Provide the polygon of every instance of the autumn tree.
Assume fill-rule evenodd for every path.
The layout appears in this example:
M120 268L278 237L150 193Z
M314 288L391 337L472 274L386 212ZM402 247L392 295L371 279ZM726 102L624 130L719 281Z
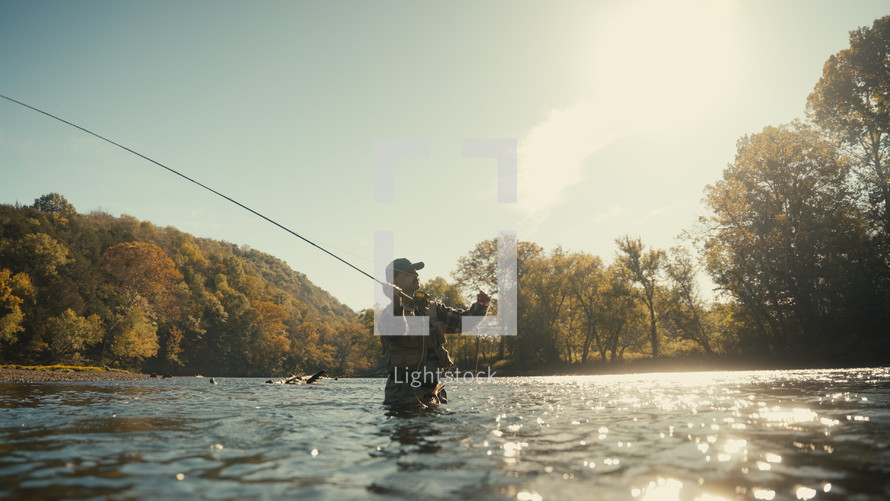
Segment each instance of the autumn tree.
M830 57L824 66L822 74L807 102L808 116L832 137L851 158L854 176L850 181L856 200L868 223L868 239L857 251L857 259L866 265L872 281L861 285L866 289L874 292L877 297L863 298L861 294L852 294L859 301L856 307L858 311L851 323L852 328L885 332L890 328L890 231L890 72L887 65L890 60L890 15L874 20L872 27L861 27L849 33L850 47ZM864 312L862 306L867 302L876 305ZM872 353L876 351L873 347L866 352Z
M34 289L27 274L23 273L14 274L8 269L0 267L0 344L10 344L16 341L16 334L23 331L22 323L24 318L21 306L25 299L34 293Z
M600 257L578 251L570 256L571 262L568 272L564 278L573 300L571 304L574 312L582 318L577 327L580 337L581 362L586 362L592 351L597 353L602 361L614 360L620 356L626 332L639 314L631 286L621 270L616 265L606 266Z
M280 372L290 349L290 341L287 336L287 330L284 323L288 315L287 310L282 306L274 303L263 301L253 301L249 316L248 334L243 338L245 343L243 347L248 362L256 374Z
M151 320L144 307L137 305L130 305L121 308L114 314L112 321L114 328L110 337L109 352L114 360L126 366L137 366L146 358L154 356L158 353L159 347L156 323Z
M298 372L307 372L320 370L321 368L332 367L334 364L332 347L323 343L321 339L322 333L325 329L325 325L312 322L303 322L291 336L291 355L289 359L289 366L294 368Z
M169 364L182 365L182 361L179 356L184 352L182 345L184 337L183 332L184 331L174 324L169 330L164 346L164 357Z
M339 372L348 375L367 375L383 371L379 340L373 331L373 310L365 310L360 316L360 321L341 324L337 329L337 342L333 356Z
M157 245L145 242L128 242L115 245L105 250L102 255L102 271L107 274L115 285L127 291L131 295L138 294L153 302L164 302L168 297L174 284L183 278L172 259Z
M102 253L101 269L118 292L118 301L103 346L103 356L109 344L113 355L118 359L139 360L155 355L159 347L157 322L165 320L169 313L168 309L174 302L174 285L183 278L170 257L157 245L144 242L127 242L110 247Z

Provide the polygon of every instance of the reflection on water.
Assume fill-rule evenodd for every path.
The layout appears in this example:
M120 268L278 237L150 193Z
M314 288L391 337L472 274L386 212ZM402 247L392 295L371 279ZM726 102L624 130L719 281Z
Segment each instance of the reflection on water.
M432 411L388 411L382 406L383 380L341 380L321 386L267 386L257 379L223 379L215 386L202 379L92 383L0 384L0 499L82 498L361 499L622 499L659 500L884 499L890 485L890 369L663 374L620 376L501 378L494 382L451 386L449 405Z

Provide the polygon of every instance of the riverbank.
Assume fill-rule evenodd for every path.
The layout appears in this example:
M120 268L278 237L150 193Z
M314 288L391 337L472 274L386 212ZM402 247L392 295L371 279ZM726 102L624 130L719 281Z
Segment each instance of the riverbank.
M150 379L149 375L116 370L109 370L93 367L59 366L0 366L0 383L60 382L125 380L133 380Z

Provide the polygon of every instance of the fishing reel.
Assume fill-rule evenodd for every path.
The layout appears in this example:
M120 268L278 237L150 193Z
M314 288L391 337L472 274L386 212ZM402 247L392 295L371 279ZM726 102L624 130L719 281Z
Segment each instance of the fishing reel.
M413 295L411 299L413 305L421 309L425 309L428 308L431 300L431 295L422 291L416 291Z

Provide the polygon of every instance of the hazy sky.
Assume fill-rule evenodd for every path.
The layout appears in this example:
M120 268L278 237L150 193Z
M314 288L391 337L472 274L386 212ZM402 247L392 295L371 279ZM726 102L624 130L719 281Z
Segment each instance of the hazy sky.
M703 214L703 187L719 179L741 136L803 117L805 102L829 56L848 46L848 32L890 12L890 2L882 1L512 1L418 2L218 1L0 1L0 92L105 135L192 177L265 214L373 273L374 230L394 230L396 255L428 263L421 277L450 276L458 259L480 241L509 229L549 250L559 245L613 259L616 236L641 236L648 245L667 248ZM43 193L61 192L82 214L97 209L255 248L280 258L356 310L372 305L374 284L369 279L263 220L139 158L15 104L0 99L0 203L30 204ZM518 203L497 203L496 160L462 158L462 141L471 138L515 138L519 147ZM374 140L394 138L428 139L429 157L395 162L394 202L374 203Z

